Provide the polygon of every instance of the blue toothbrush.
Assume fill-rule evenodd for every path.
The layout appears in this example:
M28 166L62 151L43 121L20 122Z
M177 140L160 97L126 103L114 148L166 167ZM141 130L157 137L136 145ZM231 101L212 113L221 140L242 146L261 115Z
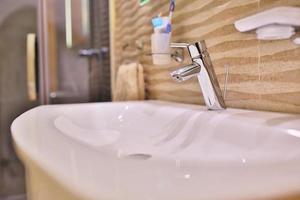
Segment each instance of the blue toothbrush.
M152 24L154 28L159 27L163 25L163 19L159 16L156 17L152 19Z

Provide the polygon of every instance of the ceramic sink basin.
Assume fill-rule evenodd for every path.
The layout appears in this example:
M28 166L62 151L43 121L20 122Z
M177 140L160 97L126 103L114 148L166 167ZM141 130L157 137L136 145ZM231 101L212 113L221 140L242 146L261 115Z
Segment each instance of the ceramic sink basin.
M12 126L12 134L18 154L26 166L28 189L30 199L58 199L117 200L185 200L268 199L286 197L300 194L300 116L296 115L229 109L222 111L207 111L205 107L199 106L152 101L142 102L106 103L42 106L28 111L15 120Z

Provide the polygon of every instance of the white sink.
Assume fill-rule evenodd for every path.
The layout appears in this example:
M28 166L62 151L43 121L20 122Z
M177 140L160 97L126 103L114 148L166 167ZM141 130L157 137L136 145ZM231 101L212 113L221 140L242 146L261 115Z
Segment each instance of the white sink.
M206 107L153 101L142 102L106 103L42 106L28 111L15 120L12 126L13 139L19 155L26 166L28 182L29 193L32 199L46 199L46 196L55 195L49 190L67 191L68 195L78 199L99 200L188 200L265 199L283 197L300 193L300 116L296 115L229 109L222 111L206 111ZM35 170L52 180L52 186L36 186L38 178L33 178Z

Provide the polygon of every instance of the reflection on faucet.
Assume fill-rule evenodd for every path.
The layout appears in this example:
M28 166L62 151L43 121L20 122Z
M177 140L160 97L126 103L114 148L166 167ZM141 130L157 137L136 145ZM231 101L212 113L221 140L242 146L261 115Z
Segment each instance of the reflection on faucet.
M209 110L218 110L225 109L226 107L218 81L215 73L204 41L193 44L179 43L172 43L170 47L177 48L187 48L189 52L191 58L192 64L186 66L171 73L173 79L179 82L185 81L195 76L199 77L198 78L199 82L206 105Z

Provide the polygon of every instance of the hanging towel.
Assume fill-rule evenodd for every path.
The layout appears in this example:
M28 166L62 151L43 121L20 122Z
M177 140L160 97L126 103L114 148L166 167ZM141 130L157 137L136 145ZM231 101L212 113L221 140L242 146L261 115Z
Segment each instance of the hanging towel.
M118 73L117 71L116 83L114 99L116 101L123 101L140 100L144 100L145 98L145 91L144 76L143 69L142 65L135 63L129 63L131 64L121 65L119 68Z

